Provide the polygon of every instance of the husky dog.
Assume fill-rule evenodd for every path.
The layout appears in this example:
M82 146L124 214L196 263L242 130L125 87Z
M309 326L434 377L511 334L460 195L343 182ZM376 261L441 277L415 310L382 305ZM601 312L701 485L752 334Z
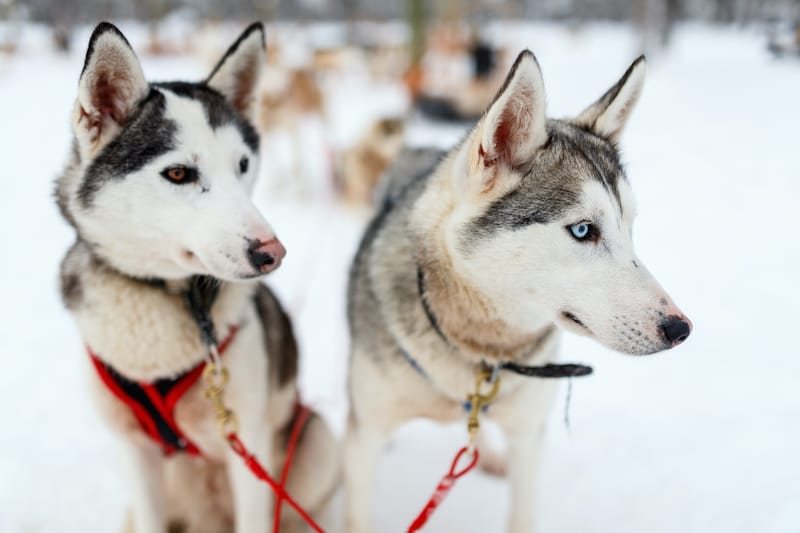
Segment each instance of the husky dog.
M477 372L507 362L534 366L555 361L559 328L590 337L612 349L631 354L649 354L674 347L688 337L692 325L635 255L631 236L635 210L630 184L622 166L617 146L623 128L641 92L645 71L644 57L636 60L616 85L574 119L546 119L543 79L535 57L527 50L517 58L502 88L472 131L433 167L414 176L391 176L384 205L367 230L351 269L348 310L353 345L349 386L351 405L345 449L346 516L348 533L369 531L368 510L376 464L389 435L401 423L417 416L442 421L464 420L464 398L474 390ZM511 492L510 532L520 533L533 531L535 475L545 419L557 385L553 381L537 380L501 370L502 387L484 415L496 421L508 436ZM479 438L478 447L494 471L504 471L504 458L485 451Z
M118 379L137 384L158 384L198 368L208 353L182 296L191 277L199 275L215 278L220 285L210 313L220 339L233 330L222 359L230 374L224 400L238 415L240 439L271 472L280 465L297 396L297 353L290 322L276 298L256 279L278 267L285 252L270 226L248 198L258 173L259 138L251 123L265 51L262 24L252 24L227 51L204 82L148 83L130 45L115 26L102 22L91 36L72 117L75 140L66 172L57 180L56 195L62 214L75 229L78 238L61 263L61 294L92 354ZM202 460L184 453L167 456L130 409L93 370L90 379L96 403L107 423L121 436L133 499L127 528L138 532L191 531L265 532L271 525L270 489L252 475L219 435L212 404L204 397L202 380L192 385L174 406L174 420L181 433L199 450ZM319 417L312 417L303 431L287 489L311 511L318 511L334 490L338 478L335 440Z

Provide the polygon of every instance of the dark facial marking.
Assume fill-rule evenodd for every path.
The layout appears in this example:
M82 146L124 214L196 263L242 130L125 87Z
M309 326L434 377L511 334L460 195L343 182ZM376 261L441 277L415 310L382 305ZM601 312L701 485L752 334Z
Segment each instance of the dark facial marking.
M166 104L164 95L156 89L152 89L120 134L106 145L90 165L76 194L83 207L90 208L94 197L106 182L121 179L126 175L138 170L157 157L166 153L174 148L174 136L177 130L175 122L164 117Z
M617 200L617 204L622 212L622 206L618 188L618 178L625 175L616 148L606 139L574 126L567 126L568 135L563 138L570 145L570 149L579 154L591 168L590 176L594 178Z
M562 121L550 120L547 125L548 140L532 160L511 170L522 175L519 186L491 204L487 210L470 224L464 234L464 245L468 247L476 238L488 237L501 230L515 230L534 224L544 224L560 219L565 212L579 203L584 180L589 176L596 179L619 200L617 185L618 177L624 176L617 152L608 141Z
M202 83L178 82L161 82L153 85L157 87L168 90L179 96L198 101L203 107L210 126L214 129L231 124L238 130L245 143L254 153L258 153L259 141L259 136L252 124L239 113L225 98L222 94Z

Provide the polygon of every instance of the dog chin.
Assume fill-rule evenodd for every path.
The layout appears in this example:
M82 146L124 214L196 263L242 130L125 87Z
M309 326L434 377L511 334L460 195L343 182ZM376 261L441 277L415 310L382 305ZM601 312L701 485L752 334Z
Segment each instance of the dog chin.
M597 340L607 347L624 355L643 356L655 354L669 349L670 345L665 343L654 341L648 338L632 340L630 337L616 337L607 341L599 339Z
M204 275L212 277L222 281L236 283L255 279L264 275L263 273L253 270L226 270L218 269L208 270L204 269L194 273L198 275Z
M263 277L273 272L276 268L273 268L265 271L261 271L253 269L238 270L232 271L218 271L208 272L208 275L224 281L233 282L243 282Z
M238 265L231 261L215 261L204 258L197 254L188 251L183 254L180 265L186 272L188 276L195 275L209 276L223 281L232 282L242 281L258 277L262 274L246 266Z
M241 281L245 281L259 278L264 276L270 272L251 271L253 272L245 272L237 273L234 278L227 279L227 281L233 281L231 282Z

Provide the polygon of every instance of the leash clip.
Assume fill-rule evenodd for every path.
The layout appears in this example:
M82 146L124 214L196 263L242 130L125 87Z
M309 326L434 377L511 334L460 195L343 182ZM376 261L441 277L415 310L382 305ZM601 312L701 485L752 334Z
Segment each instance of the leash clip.
M466 396L470 406L470 411L467 423L467 427L469 435L470 448L473 447L476 435L480 427L479 416L483 408L496 398L499 391L501 381L496 371L489 369L480 371L476 378L475 392ZM485 394L481 393L484 383L491 385L491 389Z
M238 433L238 420L234 412L225 405L223 396L228 379L228 373L226 368L222 366L218 367L215 363L208 363L203 371L203 378L206 384L205 397L210 400L214 408L217 421L220 433L225 440L230 440L230 435Z

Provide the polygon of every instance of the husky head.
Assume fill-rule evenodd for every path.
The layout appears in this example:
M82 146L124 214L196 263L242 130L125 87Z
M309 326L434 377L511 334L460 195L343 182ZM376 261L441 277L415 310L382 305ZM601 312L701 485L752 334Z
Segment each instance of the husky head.
M109 23L100 23L91 36L82 72L72 122L75 137L72 162L57 185L58 203L65 216L95 253L117 269L135 277L176 279L195 274L204 274L231 281L259 276L278 267L286 251L249 198L258 172L259 138L252 124L261 70L265 59L263 26L253 23L233 44L203 82L147 83L136 55L121 32Z
M641 92L645 73L645 58L638 58L612 88L575 118L563 120L546 119L544 86L538 62L528 50L519 56L501 90L479 123L451 157L448 176L452 193L452 213L445 222L444 239L456 272L486 296L504 321L519 330L541 327L543 319L579 334L586 335L615 350L633 354L649 354L676 346L688 337L692 325L649 272L634 250L631 228L637 211L617 146L621 132Z

